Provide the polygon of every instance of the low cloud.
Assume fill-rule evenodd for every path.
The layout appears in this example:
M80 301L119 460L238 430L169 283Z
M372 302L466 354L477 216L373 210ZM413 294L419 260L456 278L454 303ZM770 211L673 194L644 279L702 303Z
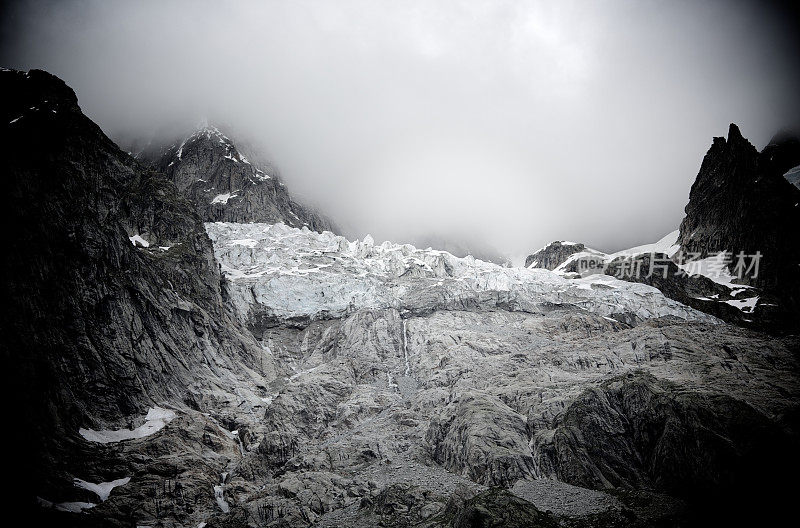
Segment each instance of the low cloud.
M553 239L578 240L607 251L655 240L679 225L692 181L713 135L723 135L733 121L760 149L779 128L799 125L797 37L782 10L759 3L721 1L713 2L388 2L343 0L275 2L127 2L109 1L33 2L10 7L3 17L2 60L5 67L46 69L62 77L76 90L83 110L122 143L187 128L205 118L222 124L270 156L295 194L325 211L352 236L419 242L434 239L453 240L456 245L495 249L518 260Z

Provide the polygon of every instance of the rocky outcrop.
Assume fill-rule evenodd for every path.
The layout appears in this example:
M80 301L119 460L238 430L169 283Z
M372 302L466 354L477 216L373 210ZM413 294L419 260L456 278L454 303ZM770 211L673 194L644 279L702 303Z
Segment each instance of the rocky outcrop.
M454 516L452 523L453 528L498 528L502 527L513 528L524 528L528 527L545 528L555 528L561 525L551 514L539 511L536 507L524 500L504 490L493 489L479 494L467 500Z
M478 483L498 486L509 485L525 477L537 478L535 465L528 442L528 435L525 418L497 399L479 394L465 394L447 407L442 416L433 420L426 435L426 440L431 447L433 459L451 471L465 474Z
M698 516L710 515L717 520L727 519L729 515L719 516L719 512L735 512L737 505L744 501L766 505L785 495L780 476L785 470L793 471L799 467L796 407L789 412L788 421L775 421L745 402L725 394L712 391L693 391L640 372L632 372L623 377L608 380L586 391L571 404L552 430L536 434L536 451L541 453L540 466L544 473L557 475L560 480L586 487L659 490L700 505ZM741 522L745 519L758 519L764 512L745 510L730 515L732 521Z
M569 242L555 241L543 248L527 257L525 263L525 268L542 268L550 270L555 269L566 261L569 256L586 250L585 244Z
M733 257L729 267L732 271L738 263L737 255L760 255L757 277L754 272L743 274L743 282L754 286L776 297L782 315L782 322L788 327L794 327L800 319L800 281L798 271L800 260L800 231L788 227L800 224L800 191L782 176L790 169L800 163L800 142L792 137L778 136L760 153L741 134L737 126L731 123L727 139L717 136L705 157L690 194L685 217L681 224L679 242L684 252L698 254L702 257L715 252L728 251Z
M139 157L154 170L167 175L175 184L180 192L189 198L204 221L284 223L291 226L300 227L305 226L314 231L335 230L330 221L308 208L299 204L292 198L274 166L253 163L239 151L231 140L214 126L207 126L162 151L144 153Z
M589 274L603 274L656 287L667 297L731 323L774 333L787 333L797 331L800 319L800 233L788 227L800 222L800 191L791 183L800 160L800 139L787 132L777 134L760 153L742 136L737 126L732 124L727 138L717 137L705 157L691 192L684 219L679 230L656 243L608 254L589 249L582 244L553 243L527 258L525 267L545 267L569 278L584 277Z
M584 392L571 404L550 434L540 434L541 469L544 473L555 472L562 481L592 488L633 488L660 489L677 495L690 496L726 485L730 486L736 479L735 473L746 464L747 457L764 455L765 444L771 444L782 431L765 416L750 406L726 395L681 390L673 384L662 381L646 373L634 372L624 377L609 380Z
M77 454L91 448L89 442L78 431L129 428L153 406L167 404L174 409L205 409L222 377L232 381L246 377L253 387L260 375L251 370L261 349L223 300L222 278L200 218L171 182L146 170L112 143L99 128L81 113L75 94L60 80L37 69L27 73L5 70L0 72L0 82L6 94L2 103L2 179L8 202L2 266L2 293L6 307L2 325L3 386L9 397L9 440L25 468L18 473L18 491L26 494L20 505L30 504L37 495L56 502L62 491L57 483L85 467ZM270 377L270 364L263 371Z

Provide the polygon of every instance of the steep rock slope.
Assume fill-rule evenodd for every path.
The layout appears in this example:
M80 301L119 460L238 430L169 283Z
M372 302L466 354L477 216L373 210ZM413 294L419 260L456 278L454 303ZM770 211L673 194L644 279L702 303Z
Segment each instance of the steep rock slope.
M751 273L744 274L744 282L775 296L788 323L800 313L800 232L793 227L800 224L800 190L788 182L783 175L800 162L800 142L794 137L777 137L760 153L741 134L737 126L731 123L727 139L717 136L706 155L691 191L685 217L681 224L679 242L683 251L698 254L702 257L725 250L735 257L728 267L732 269L737 263L736 256L741 252L747 255L761 254L758 275Z
M222 281L210 242L191 204L163 176L148 172L118 148L80 111L75 94L60 79L41 71L20 72L3 69L0 79L5 95L2 104L2 176L8 203L5 209L7 227L2 262L4 313L2 325L3 389L8 392L9 422L14 424L7 437L24 469L17 473L16 492L24 496L19 505L29 504L38 495L57 501L75 494L69 483L78 471L89 471L101 456L92 453L91 431L133 429L152 407L151 431L183 409L209 410L208 402L233 400L224 387L246 379L253 389L263 377L254 370L261 349L225 303Z
M165 173L194 204L203 221L254 222L282 222L295 227L305 226L316 231L333 230L331 222L310 209L299 204L291 197L281 178L273 167L251 163L237 148L230 139L213 126L205 126L188 137L156 154L143 155L155 171Z

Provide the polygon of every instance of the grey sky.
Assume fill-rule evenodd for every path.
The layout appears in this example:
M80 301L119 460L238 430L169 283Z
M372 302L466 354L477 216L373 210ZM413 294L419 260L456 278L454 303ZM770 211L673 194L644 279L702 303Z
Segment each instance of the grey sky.
M403 242L441 236L496 248L517 260L553 239L570 239L609 251L653 241L679 226L692 181L713 135L724 135L731 121L760 149L779 128L799 124L797 36L782 11L756 3L730 1L532 2L368 1L326 0L273 2L124 2L108 1L32 2L7 11L3 18L2 65L21 69L42 68L57 74L76 90L83 110L115 138L146 136L163 127L209 119L225 123L271 155L294 194L317 205L352 235Z

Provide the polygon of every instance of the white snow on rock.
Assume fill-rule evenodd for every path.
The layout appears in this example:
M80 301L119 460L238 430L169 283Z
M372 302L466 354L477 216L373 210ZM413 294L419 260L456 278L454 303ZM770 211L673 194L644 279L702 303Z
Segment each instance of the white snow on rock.
M633 256L643 254L661 253L665 254L670 258L676 254L680 249L680 245L677 243L679 235L679 229L668 234L658 241L652 244L643 245L620 251L609 255L613 259L618 257Z
M306 317L311 318L339 317L360 309L392 308L422 312L449 308L510 306L518 310L537 311L549 305L573 305L601 315L630 314L642 319L670 315L689 320L717 321L714 318L667 298L657 289L647 285L623 281L605 275L575 282L545 269L506 268L470 257L458 258L447 252L387 242L377 245L369 234L363 241L351 241L330 232L319 233L278 224L242 224L217 222L206 224L206 229L214 245L215 253L230 284L231 295L241 317L245 319L254 311L280 318Z
M158 407L154 407L149 409L148 413L145 418L145 422L140 426L134 429L106 430L95 431L95 430L81 428L78 433L88 441L105 444L146 437L151 435L161 430L164 426L175 418L174 411Z
M117 487L125 485L130 481L130 477L124 477L126 478L119 479L109 482L93 483L76 478L74 480L75 486L84 489L94 492L97 495L101 502L107 500L112 490Z
M639 246L609 254L590 249L572 255L553 271L559 274L564 274L571 264L578 260L594 259L598 268L620 257L633 257L643 255L664 254L669 258L676 256L680 250L680 246L677 242L679 235L679 230L670 233L657 242ZM747 289L752 287L734 283L736 277L731 274L727 266L730 259L730 252L721 252L703 259L692 260L676 265L690 276L699 275L732 289ZM739 291L734 291L731 295L736 295Z
M569 256L566 261L553 270L555 273L564 274L571 264L579 260L592 260L597 263L597 267L601 267L620 257L632 257L640 255L663 254L670 258L677 254L680 249L680 245L677 242L679 235L679 230L674 230L655 243L642 245L608 254L589 248Z
M129 237L129 239L134 246L138 246L146 248L150 247L150 243L139 235L140 234L138 234L131 237Z
M721 252L703 259L693 260L679 265L679 267L691 276L700 275L705 277L717 283L732 289L739 290L731 293L735 296L740 290L751 288L751 286L732 283L737 277L733 276L728 269L727 264L730 260L730 252Z
M725 302L735 307L744 312L748 313L753 312L758 302L759 298L758 296L754 296L744 299L734 299L726 301Z
M215 204L219 203L226 204L232 198L238 197L237 196L236 191L217 195L212 199L211 204Z
M54 503L52 507L59 511L74 513L80 513L84 510L90 509L96 506L96 503L80 502L65 502L55 504Z
M96 503L80 502L72 502L54 503L40 497L37 497L37 501L40 506L44 508L54 509L58 511L74 513L80 513L84 510L90 509L96 506Z

